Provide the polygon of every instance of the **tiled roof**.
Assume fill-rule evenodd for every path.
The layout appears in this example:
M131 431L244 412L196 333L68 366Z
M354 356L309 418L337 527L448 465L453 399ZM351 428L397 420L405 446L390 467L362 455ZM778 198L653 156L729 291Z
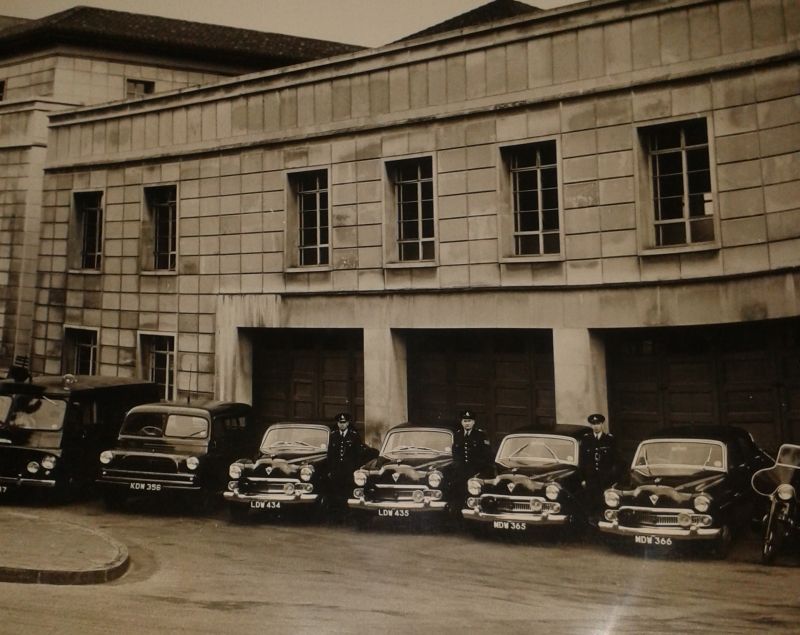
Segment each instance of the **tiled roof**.
M269 68L318 59L360 50L364 47L322 40L139 14L79 6L40 19L27 21L0 31L0 53L10 53L57 44L75 44L113 50L140 52L229 64L252 70Z
M411 35L405 37L399 41L404 41L419 37L442 33L480 25L529 13L540 11L540 9L516 0L492 0L491 2L427 28Z

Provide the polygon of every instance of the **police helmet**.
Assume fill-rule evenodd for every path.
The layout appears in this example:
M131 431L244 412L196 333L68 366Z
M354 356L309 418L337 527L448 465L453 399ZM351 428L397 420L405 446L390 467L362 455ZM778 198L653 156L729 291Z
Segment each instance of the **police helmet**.
M588 420L589 425L602 425L606 420L603 414L596 413L589 415Z

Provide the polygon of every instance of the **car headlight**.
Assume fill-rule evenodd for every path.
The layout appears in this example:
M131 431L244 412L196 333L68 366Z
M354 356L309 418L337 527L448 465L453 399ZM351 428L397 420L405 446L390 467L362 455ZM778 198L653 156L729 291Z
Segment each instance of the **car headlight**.
M34 461L32 461L27 464L26 468L28 472L32 474L36 474L39 471L40 467L38 463Z
M695 497L693 503L694 508L699 512L703 513L708 511L710 505L711 499L706 495L700 495Z
M314 467L308 465L302 467L300 471L300 479L305 482L310 481L314 473Z
M482 488L482 480L473 478L468 480L467 487L468 491L472 496L476 496L480 495Z
M49 456L45 456L41 462L42 467L48 470L52 470L55 466L56 462L56 457L51 455L47 455Z
M560 487L556 484L552 483L545 488L545 495L547 499L552 501L557 499L560 491Z
M363 470L358 470L354 472L354 481L357 486L361 487L365 485L367 481L367 472Z
M607 507L614 508L618 507L620 502L620 498L619 493L613 490L606 490L604 494L604 500Z
M199 465L199 459L196 457L188 457L186 460L186 465L188 469L192 470L196 470Z
M241 464L237 463L232 463L229 468L229 477L233 479L239 479L243 472L243 468Z
M113 453L111 451L107 450L100 453L99 459L102 464L108 464L112 461L113 457Z
M795 490L793 486L789 484L781 484L777 489L776 494L779 499L784 501L788 501L792 500L795 496Z
M428 476L428 483L431 488L438 488L441 484L443 476L441 472L436 470L431 472Z

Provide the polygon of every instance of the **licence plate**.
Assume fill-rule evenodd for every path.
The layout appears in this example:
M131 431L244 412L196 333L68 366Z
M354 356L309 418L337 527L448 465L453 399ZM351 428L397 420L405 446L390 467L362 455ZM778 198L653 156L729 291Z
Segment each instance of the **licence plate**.
M158 483L132 482L129 485L129 489L137 491L154 492L158 492L162 490L162 485Z
M0 485L0 494L4 494L8 492L8 487L5 485Z
M497 520L493 522L493 528L495 529L517 531L525 531L527 528L527 523L523 522L511 521L501 521Z
M250 509L281 509L281 501L250 501Z
M668 537L635 535L634 540L635 544L649 545L662 546L672 546L672 538Z
M403 509L378 509L378 516L399 517L409 517L410 515L409 510Z

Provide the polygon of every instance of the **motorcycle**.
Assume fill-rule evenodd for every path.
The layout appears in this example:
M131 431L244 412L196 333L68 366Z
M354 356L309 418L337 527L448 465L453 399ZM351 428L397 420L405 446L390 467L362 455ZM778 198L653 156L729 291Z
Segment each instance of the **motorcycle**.
M759 494L769 499L769 510L765 517L763 532L761 559L764 564L772 564L785 542L800 531L800 445L784 444L780 447L774 466L754 472L751 482L753 489Z

